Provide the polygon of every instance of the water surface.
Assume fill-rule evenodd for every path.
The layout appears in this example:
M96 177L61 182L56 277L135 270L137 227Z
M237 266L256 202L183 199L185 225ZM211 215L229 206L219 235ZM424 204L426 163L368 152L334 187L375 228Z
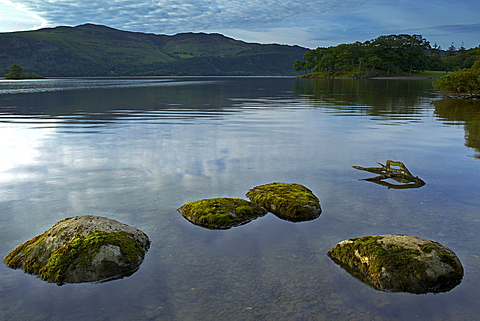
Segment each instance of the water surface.
M3 256L18 245L39 234L63 218L87 214L106 216L136 227L148 234L153 244L138 272L129 277L101 284L49 284L36 277L0 265L0 320L437 320L474 320L480 313L480 257L477 250L479 223L480 103L446 100L431 88L430 81L413 80L305 80L286 78L195 77L191 78L131 78L55 79L28 81L0 81L0 252ZM409 234L438 241L456 252L465 267L464 282L447 293L420 295L380 292L352 277L324 254L342 239L380 234ZM251 187L276 181L297 183L307 186L319 197L323 212L316 220L300 223L284 221L271 214L230 230L209 230L191 224L175 210L187 201L222 196L243 198ZM395 189L360 180L374 175L352 169L352 165L371 167L388 159L399 160L428 184L418 189Z

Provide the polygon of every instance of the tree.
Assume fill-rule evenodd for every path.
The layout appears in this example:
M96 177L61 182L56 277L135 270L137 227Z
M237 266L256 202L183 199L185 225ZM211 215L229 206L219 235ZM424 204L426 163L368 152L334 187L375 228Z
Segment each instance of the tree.
M446 65L438 53L435 52L427 56L427 69L430 70L439 71L444 70L446 69Z
M4 75L5 80L6 79L17 79L15 80L22 79L43 79L44 77L37 75L33 73L24 73L22 68L18 65L17 64L13 64L10 69L10 73Z
M376 67L377 66L381 64L382 62L381 58L380 58L376 56L369 56L367 60L367 64L371 67L372 71L374 71Z
M469 49L462 51L457 51L451 55L447 55L442 58L446 71L451 71L459 69L471 68L475 61L477 57L478 53L476 49Z
M378 66L389 73L391 71L402 71L411 73L414 70L424 70L427 65L427 50L430 49L430 43L420 35L399 34L401 35L396 35L380 36L369 43L368 47L369 51L369 56L375 56L381 59L382 63Z
M472 68L467 68L458 70L451 73L442 77L432 84L434 87L442 91L458 94L458 93L467 94L471 97L480 94L480 47L478 47L476 51L477 52L477 56Z
M451 56L455 55L456 51L456 48L453 41L447 50L447 56Z
M325 54L327 48L319 47L316 49L308 52L304 54L304 59L306 63L305 65L306 69L309 69L310 71L316 67L318 63L322 58Z
M23 73L23 72L22 68L18 65L17 64L13 64L10 69L10 73L5 75L4 77L7 79L20 79Z
M480 70L480 45L479 48L478 46L476 50L477 56L477 57L473 65L472 64L472 69L476 69Z
M387 74L390 74L390 70L396 72L398 68L396 67L401 59L400 56L401 53L396 42L396 35L392 35L388 36L380 36L368 43L368 56L375 56L379 58L381 62L377 67L387 72Z
M402 47L403 51L403 56L405 63L402 69L409 72L411 74L413 70L422 71L426 69L427 65L427 57L426 53L430 46L429 42L426 39L419 35L415 35L411 36L407 35L400 35L403 36L403 43Z
M293 66L293 70L296 71L305 70L305 74L306 72L306 63L305 61L301 61L297 59L294 62Z
M319 51L319 58L316 65L314 69L314 71L321 72L329 72L334 71L336 62L336 56L334 52L332 50L333 46L328 48L320 48L323 49ZM320 49L319 47L317 50Z
M443 57L444 52L436 43L432 47L428 41L420 35L396 34L380 36L374 39L363 42L358 42L328 47L319 47L304 54L304 69L327 75L341 76L377 73L382 71L388 74L392 73L406 72L411 73L415 71L457 69L471 67L473 63L472 56L472 50L456 50L453 42L449 49L451 56ZM302 68L302 61L294 63L294 68Z

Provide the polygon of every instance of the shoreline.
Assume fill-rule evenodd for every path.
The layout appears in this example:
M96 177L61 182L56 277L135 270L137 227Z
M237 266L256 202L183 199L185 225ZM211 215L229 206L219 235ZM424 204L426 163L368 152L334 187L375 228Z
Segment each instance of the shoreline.
M399 80L418 80L433 79L429 77L425 77L407 76L394 76L390 77L386 76L381 76L377 77L371 77L366 79L388 80L390 79Z

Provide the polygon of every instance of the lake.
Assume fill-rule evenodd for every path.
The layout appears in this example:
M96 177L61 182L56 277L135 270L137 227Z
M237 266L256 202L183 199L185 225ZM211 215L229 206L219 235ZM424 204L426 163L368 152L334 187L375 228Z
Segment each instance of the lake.
M0 320L463 320L475 320L480 314L480 256L478 246L480 226L480 102L443 99L440 93L432 89L431 80L312 80L281 77L183 77L175 78L80 78L0 82L0 251L2 258L18 245L44 232L60 219L85 214L105 216L139 228L153 241L140 269L130 277L103 283L66 284L61 287L0 264ZM434 240L452 249L459 257L466 272L461 284L446 293L420 295L379 291L363 283L335 264L325 253L337 243L350 238L385 234L407 234ZM244 198L249 188L272 182L290 182L305 185L320 199L322 214L313 221L295 223L283 220L270 213L244 225L226 230L210 230L189 223L176 209L188 201L222 196ZM354 169L354 165L373 167L388 160L402 161L412 173L427 182L423 187L399 189L362 180L376 175Z

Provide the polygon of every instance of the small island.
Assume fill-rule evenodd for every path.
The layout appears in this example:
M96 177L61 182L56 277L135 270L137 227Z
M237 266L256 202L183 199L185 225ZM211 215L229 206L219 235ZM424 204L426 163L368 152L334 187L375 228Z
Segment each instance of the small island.
M4 75L5 80L6 79L13 80L34 79L45 79L45 77L38 75L34 73L24 73L22 68L18 65L17 64L13 64L10 69L10 73Z

